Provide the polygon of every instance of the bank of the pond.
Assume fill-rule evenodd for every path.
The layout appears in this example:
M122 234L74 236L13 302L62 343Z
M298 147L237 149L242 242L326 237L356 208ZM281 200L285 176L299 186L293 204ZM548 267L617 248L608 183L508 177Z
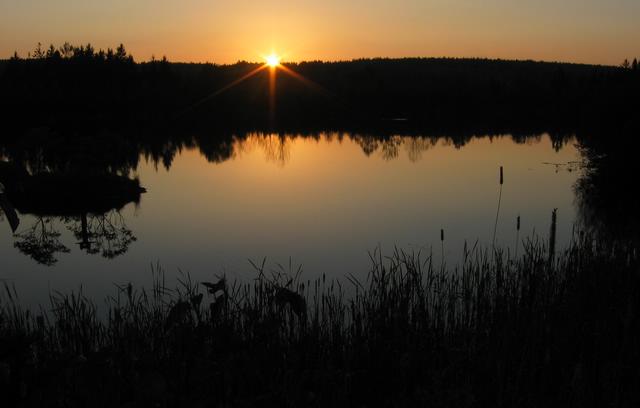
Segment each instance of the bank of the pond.
M486 406L632 406L640 402L640 318L640 264L635 247L604 245L582 236L560 254L549 253L547 243L530 239L518 259L510 259L505 252L468 248L459 268L443 268L429 256L398 251L387 257L372 253L372 269L366 280L306 280L298 273L271 273L256 265L256 280L249 284L236 284L223 280L195 283L186 278L171 290L160 273L153 288L139 290L125 285L107 301L106 319L100 318L103 308L80 294L54 294L40 314L23 310L15 291L7 285L0 306L0 380L3 398L12 406L107 406Z

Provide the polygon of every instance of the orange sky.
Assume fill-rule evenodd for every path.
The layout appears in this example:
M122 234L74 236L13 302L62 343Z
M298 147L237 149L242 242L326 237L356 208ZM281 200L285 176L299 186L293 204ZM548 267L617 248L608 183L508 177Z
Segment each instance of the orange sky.
M230 63L240 60L260 61L262 55L275 51L294 61L315 59L332 60L368 57L438 56L507 58L566 61L618 65L623 59L640 56L640 1L636 0L434 0L273 1L154 0L0 0L0 57L9 57L15 49L24 56L39 43L91 43L98 47L114 47L122 41L139 61L164 55L175 61L202 61Z

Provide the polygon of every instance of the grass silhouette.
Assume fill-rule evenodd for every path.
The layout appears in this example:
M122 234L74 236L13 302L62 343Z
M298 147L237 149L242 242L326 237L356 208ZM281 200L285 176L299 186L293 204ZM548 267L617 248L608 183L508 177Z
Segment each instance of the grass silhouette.
M580 233L567 248L550 257L550 243L533 237L522 241L523 254L515 259L499 248L483 249L465 247L463 260L456 268L436 267L431 256L398 250L386 257L379 251L371 252L371 270L365 281L350 276L342 280L303 280L300 269L266 271L264 264L253 264L257 277L251 283L220 281L196 283L186 275L170 290L160 269L154 268L154 285L149 291L122 285L107 301L106 313L99 312L96 304L79 293L51 295L51 309L35 313L22 309L15 290L6 285L0 309L0 370L4 399L20 406L120 406L126 403L161 406L403 406L415 405L452 406L633 405L639 401L640 356L638 352L640 288L638 253L634 247L599 241Z

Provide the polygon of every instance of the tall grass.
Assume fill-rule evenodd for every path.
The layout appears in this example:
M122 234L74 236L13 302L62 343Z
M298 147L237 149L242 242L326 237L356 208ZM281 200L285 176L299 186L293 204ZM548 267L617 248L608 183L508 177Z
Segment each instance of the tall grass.
M465 246L461 264L449 269L435 266L431 255L397 249L386 257L379 251L371 252L371 269L365 280L351 275L342 280L304 280L300 270L291 267L267 270L264 263L255 263L256 277L251 283L229 282L223 277L198 284L185 275L170 290L160 269L154 268L155 283L149 291L125 285L107 300L105 318L100 318L95 304L81 294L52 294L50 308L34 314L21 309L15 290L7 286L0 307L0 379L7 402L21 406L120 406L126 403L155 406L496 406L632 406L640 401L640 320L638 314L640 299L639 259L635 247L600 243L583 235L550 258L550 245L539 239L525 239L521 257L511 260L508 251Z

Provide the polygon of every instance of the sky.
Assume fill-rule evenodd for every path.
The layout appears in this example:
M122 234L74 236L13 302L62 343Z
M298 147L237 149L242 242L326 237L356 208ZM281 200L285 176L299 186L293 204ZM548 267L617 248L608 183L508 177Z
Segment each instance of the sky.
M138 61L165 56L173 61L231 63L241 60L261 61L264 55L275 52L288 61L317 60L344 60L373 57L478 57L539 60L618 65L626 58L640 57L640 0L320 0L227 1L217 0L0 0L0 58L8 58L15 50L23 57L38 44L90 43L99 48L115 47L122 42Z

